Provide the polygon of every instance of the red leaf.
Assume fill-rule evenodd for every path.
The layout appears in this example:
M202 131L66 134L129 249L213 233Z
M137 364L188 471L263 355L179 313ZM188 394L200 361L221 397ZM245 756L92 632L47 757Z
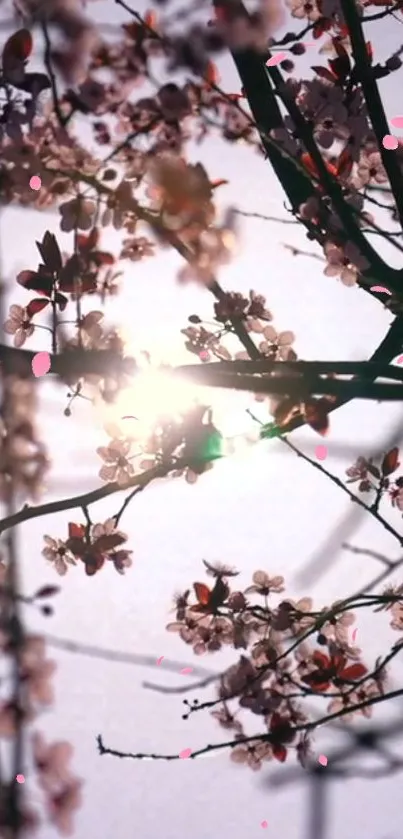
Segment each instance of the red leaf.
M330 404L324 399L316 399L312 398L311 400L307 400L304 405L304 413L306 422L318 433L322 436L326 435L329 429L329 421L328 416Z
M84 525L78 525L74 523L69 523L68 526L68 530L69 538L83 538L85 534L85 529Z
M324 79L332 83L333 85L336 80L336 75L329 69L320 65L316 66L312 66L311 68L319 77Z
M103 535L98 538L95 543L95 547L96 551L102 554L108 552L122 544L127 540L122 536L118 533L115 534Z
M87 554L83 560L85 564L85 572L87 576L92 576L96 574L99 569L103 566L105 561L103 556L98 554Z
M58 292L57 292L55 296L55 300L57 304L62 312L64 311L68 302L67 298L63 295Z
M116 261L113 255L107 252L99 251L93 251L90 255L92 262L98 267L105 265L113 265Z
M50 301L46 299L45 300L41 299L35 298L28 304L27 309L27 313L30 320L35 314L36 314L43 310L48 305Z
M76 556L80 558L84 556L86 550L86 546L84 542L82 537L72 537L67 539L66 543L66 547Z
M60 271L59 274L59 288L63 291L69 293L73 292L75 289L75 280L80 277L80 262L77 255L73 254L67 261Z
M399 455L399 447L393 447L384 457L381 466L382 475L385 477L393 473L397 469L400 464L398 459Z
M350 150L347 146L341 154L337 162L336 173L338 177L344 176L347 177L350 175L353 165L353 161Z
M77 242L78 250L87 252L94 249L98 243L99 239L99 231L95 226L88 235L80 234L77 237Z
M361 678L367 674L368 670L362 663L356 663L344 669L338 674L338 678L341 678L350 681L355 681Z
M28 271L22 271L17 276L17 282L25 288L31 290L35 291L40 294L45 296L50 297L53 288L54 282L52 274L48 272L44 266L40 266L38 272Z
M46 585L37 590L34 596L35 599L51 597L59 593L60 591L60 587L52 585Z
M346 74L351 70L350 60L348 54L341 41L336 38L333 41L333 46L338 56L345 66L346 68Z
M61 270L62 266L62 260L58 244L55 236L48 231L46 231L41 243L36 242L37 247L43 260L45 266L50 272L55 273Z
M32 283L34 282L37 276L36 272L28 270L20 271L17 277L17 282L25 288L32 289L33 287Z
M309 173L311 175L318 179L319 176L318 170L314 161L312 160L311 155L305 152L301 156L301 162L306 169ZM330 174L335 175L337 174L337 170L335 166L326 160L322 160L326 169Z
M345 81L350 72L350 64L347 65L343 58L338 56L338 57L334 59L330 59L328 63L331 70L335 75L339 81Z
M193 585L196 596L198 601L200 605L207 606L209 602L211 591L206 584L196 582Z
M332 25L332 21L327 20L323 19L316 22L313 27L312 33L315 40L321 37L322 34L330 29Z
M23 62L28 58L32 51L33 42L30 32L26 29L20 29L7 40L3 49L2 58L3 66L10 62Z
M327 655L316 650L313 654L313 661L318 668L319 669L325 669L329 668L330 664L330 660Z
M281 744L274 744L272 747L273 756L280 762L285 762L287 755L287 750L285 746Z
M399 448L394 446L385 456L382 463L381 468L384 475L386 476L393 473L400 466L399 455Z

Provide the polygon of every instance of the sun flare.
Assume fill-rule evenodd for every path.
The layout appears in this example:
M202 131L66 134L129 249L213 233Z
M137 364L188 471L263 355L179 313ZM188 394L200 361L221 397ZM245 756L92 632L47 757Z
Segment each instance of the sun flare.
M199 387L187 381L180 379L167 371L156 368L145 368L134 376L131 385L120 392L115 402L106 409L106 421L118 426L121 432L129 436L142 437L147 436L162 418L179 421L194 404L204 404L208 406L211 401L211 391L208 399L205 388Z

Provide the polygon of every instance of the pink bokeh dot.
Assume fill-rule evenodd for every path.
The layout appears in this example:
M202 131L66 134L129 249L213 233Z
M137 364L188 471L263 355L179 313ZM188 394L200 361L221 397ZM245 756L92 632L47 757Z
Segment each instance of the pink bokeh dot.
M266 828L268 827L268 823L265 819L264 821L262 821L261 826L262 828Z
M32 176L29 182L30 188L36 191L41 189L41 178L38 176Z
M25 778L23 774L18 774L16 777L16 779L17 783L21 784L25 782Z
M328 452L327 447L323 445L318 445L315 449L315 454L317 459L320 460L325 460L327 456Z
M397 116L396 116L391 119L391 124L395 127L399 128L403 128L403 116L399 116L401 115Z
M318 758L318 762L323 766L327 766L328 760L326 756L324 755L320 755Z
M184 759L186 759L190 757L192 753L192 751L190 748L186 748L179 753L179 758Z
M387 134L383 137L382 142L382 144L385 149L390 150L395 150L398 146L398 141L396 137L393 135Z

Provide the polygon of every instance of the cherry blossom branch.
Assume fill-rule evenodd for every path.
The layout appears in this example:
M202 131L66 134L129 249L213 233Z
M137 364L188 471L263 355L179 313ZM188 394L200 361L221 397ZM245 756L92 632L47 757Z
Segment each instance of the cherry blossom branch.
M385 594L370 595L362 593L357 593L339 602L336 606L324 612L304 613L304 616L314 617L314 623L303 633L294 640L286 650L275 657L270 663L256 667L256 676L248 681L248 691L266 674L274 671L276 666L316 633L320 632L325 622L330 621L353 609L367 608L390 605L401 601L401 595ZM344 691L329 691L321 694L289 677L288 681L299 689L297 694L286 694L287 700L309 696L326 700L333 698L347 697L354 692L368 681L380 676L387 666L403 649L403 643L398 642L384 658L379 660L374 670L367 673L357 681L344 680L344 684L350 685L350 690ZM190 685L172 686L158 685L154 683L143 682L143 687L162 694L175 695L188 693L221 679L225 676L226 670L214 676ZM227 703L232 700L238 698L238 690L225 696L225 701L222 697L189 706L185 719L192 713L196 713L222 705L223 701ZM254 609L248 609L252 614Z
M304 400L314 395L326 395L349 399L347 398L381 401L403 401L403 388L401 384L374 383L356 379L348 380L329 379L309 377L299 379L291 376L258 378L254 375L247 375L216 372L212 377L204 367L200 369L199 382L212 387L231 389L237 391L268 395L284 395Z
M403 370L382 362L366 361L355 362L345 361L309 361L301 360L289 362L273 361L259 353L259 357L252 360L215 361L208 364L181 365L171 368L172 375L189 376L213 387L216 373L224 372L267 373L280 374L284 371L302 375L328 376L332 374L363 376L392 379L403 383ZM102 374L106 371L116 373L136 374L137 367L135 359L127 356L123 358L115 352L107 350L86 350L79 348L67 350L59 354L50 354L51 368L49 372L62 378L68 376L90 374ZM15 348L0 344L0 359L4 367L24 377L34 378L32 363L36 351Z
M315 166L325 193L329 196L338 215L343 225L346 236L348 230L348 239L354 242L359 251L365 256L371 267L369 273L374 272L388 281L392 280L391 285L395 285L393 277L395 273L393 268L390 275L390 269L380 257L371 244L365 237L357 225L354 212L345 201L341 187L337 181L329 172L313 136L313 130L308 125L300 110L293 100L284 84L280 71L275 67L268 67L267 71L272 79L277 93L290 115L301 139Z
M403 175L397 157L393 154L389 154L382 144L382 138L390 132L380 94L368 54L362 27L357 12L355 5L347 0L341 0L341 6L348 29L355 63L354 69L364 94L369 116L377 139L380 153L393 195L401 226L403 227Z
M358 749L375 751L379 751L379 745L383 740L390 739L395 739L397 734L401 734L402 728L401 716L398 719L393 721L386 726L368 726L352 729L344 727L343 731L350 739L350 744L341 746L337 751L329 753L328 768L331 774L336 773L341 774L341 766L339 771L336 765L350 757L352 753ZM301 780L301 772L299 768L292 767L285 772L281 770L272 774L268 779L268 786L277 788L295 780ZM329 772L318 774L318 769L317 764L307 767L310 775L323 778L328 777Z
M231 53L241 79L244 91L252 112L253 118L243 109L238 100L232 98L213 82L207 84L227 101L258 131L268 158L295 211L310 197L314 195L321 201L321 196L316 187L321 185L332 198L335 207L348 233L348 238L354 241L359 250L368 258L372 268L362 274L382 283L387 282L399 296L401 285L401 272L387 265L358 228L354 218L363 216L361 212L349 206L345 201L338 183L329 174L306 123L299 110L288 95L285 103L283 79L276 67L267 68L269 73L277 84L277 92L283 100L297 127L302 128L301 137L316 166L319 175L308 173L301 162L275 141L271 134L273 130L283 127L283 119L275 98L266 69L260 57L252 50L238 50ZM169 46L169 40L144 21L143 17L122 0L114 0L140 23L145 32L165 46ZM237 0L237 4L244 17L249 16L241 1ZM227 0L214 0L214 6L225 8ZM370 226L385 235L373 221ZM301 223L306 224L302 218Z
M325 476L340 489L348 495L351 500L366 511L383 526L385 530L397 540L402 547L403 545L403 533L401 536L380 514L377 508L372 508L363 502L360 497L356 495L336 476L331 473L318 462L314 460L297 448L289 439L279 435L278 439L299 457Z
M129 357L122 358L118 353L108 350L85 350L81 348L73 348L58 354L50 354L51 364L50 374L54 374L63 379L69 376L91 374L103 375L106 371L117 374L121 373L134 374L136 369L136 361ZM24 349L20 349L0 344L0 361L4 369L24 378L34 378L32 367L32 360L37 352Z
M275 216L267 215L255 212L250 212L238 209L235 209L235 213L240 216L258 219L273 222L284 224L293 225L299 225L300 223L297 219L283 219Z
M393 568L396 563L384 556L384 555L369 549L362 548L348 544L349 543L343 543L341 547L346 550L353 554L367 556L371 558L375 559L383 564L389 568Z
M187 462L183 459L178 459L170 463L162 465L135 476L129 480L124 488L116 482L111 483L83 494L65 499L31 507L27 504L19 511L2 519L0 523L0 533L34 518L80 507L88 506L102 499L135 486L143 489L153 480L166 477L172 471L187 467Z
M67 124L71 116L73 111L68 116L64 116L61 110L57 89L57 84L55 75L52 64L51 53L51 44L46 23L42 20L41 27L45 45L44 58L44 62L48 75L50 83L54 108L60 127L65 130Z
M348 707L322 717L317 720L290 727L290 733L307 732L312 731L316 728L355 712L379 703L403 696L403 688L379 696L369 697L362 701ZM208 745L192 752L188 757L195 759L203 755L244 744L263 742L271 743L275 736L270 732ZM137 753L125 752L105 746L101 734L96 737L99 752L101 756L106 754L123 759L127 758L137 760L146 759L171 761L180 759L179 754Z

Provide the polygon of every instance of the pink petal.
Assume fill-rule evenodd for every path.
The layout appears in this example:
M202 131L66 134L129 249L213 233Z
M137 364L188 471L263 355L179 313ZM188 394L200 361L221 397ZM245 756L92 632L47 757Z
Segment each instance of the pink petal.
M266 67L276 66L287 58L287 54L284 52L280 52L270 58L266 63Z

